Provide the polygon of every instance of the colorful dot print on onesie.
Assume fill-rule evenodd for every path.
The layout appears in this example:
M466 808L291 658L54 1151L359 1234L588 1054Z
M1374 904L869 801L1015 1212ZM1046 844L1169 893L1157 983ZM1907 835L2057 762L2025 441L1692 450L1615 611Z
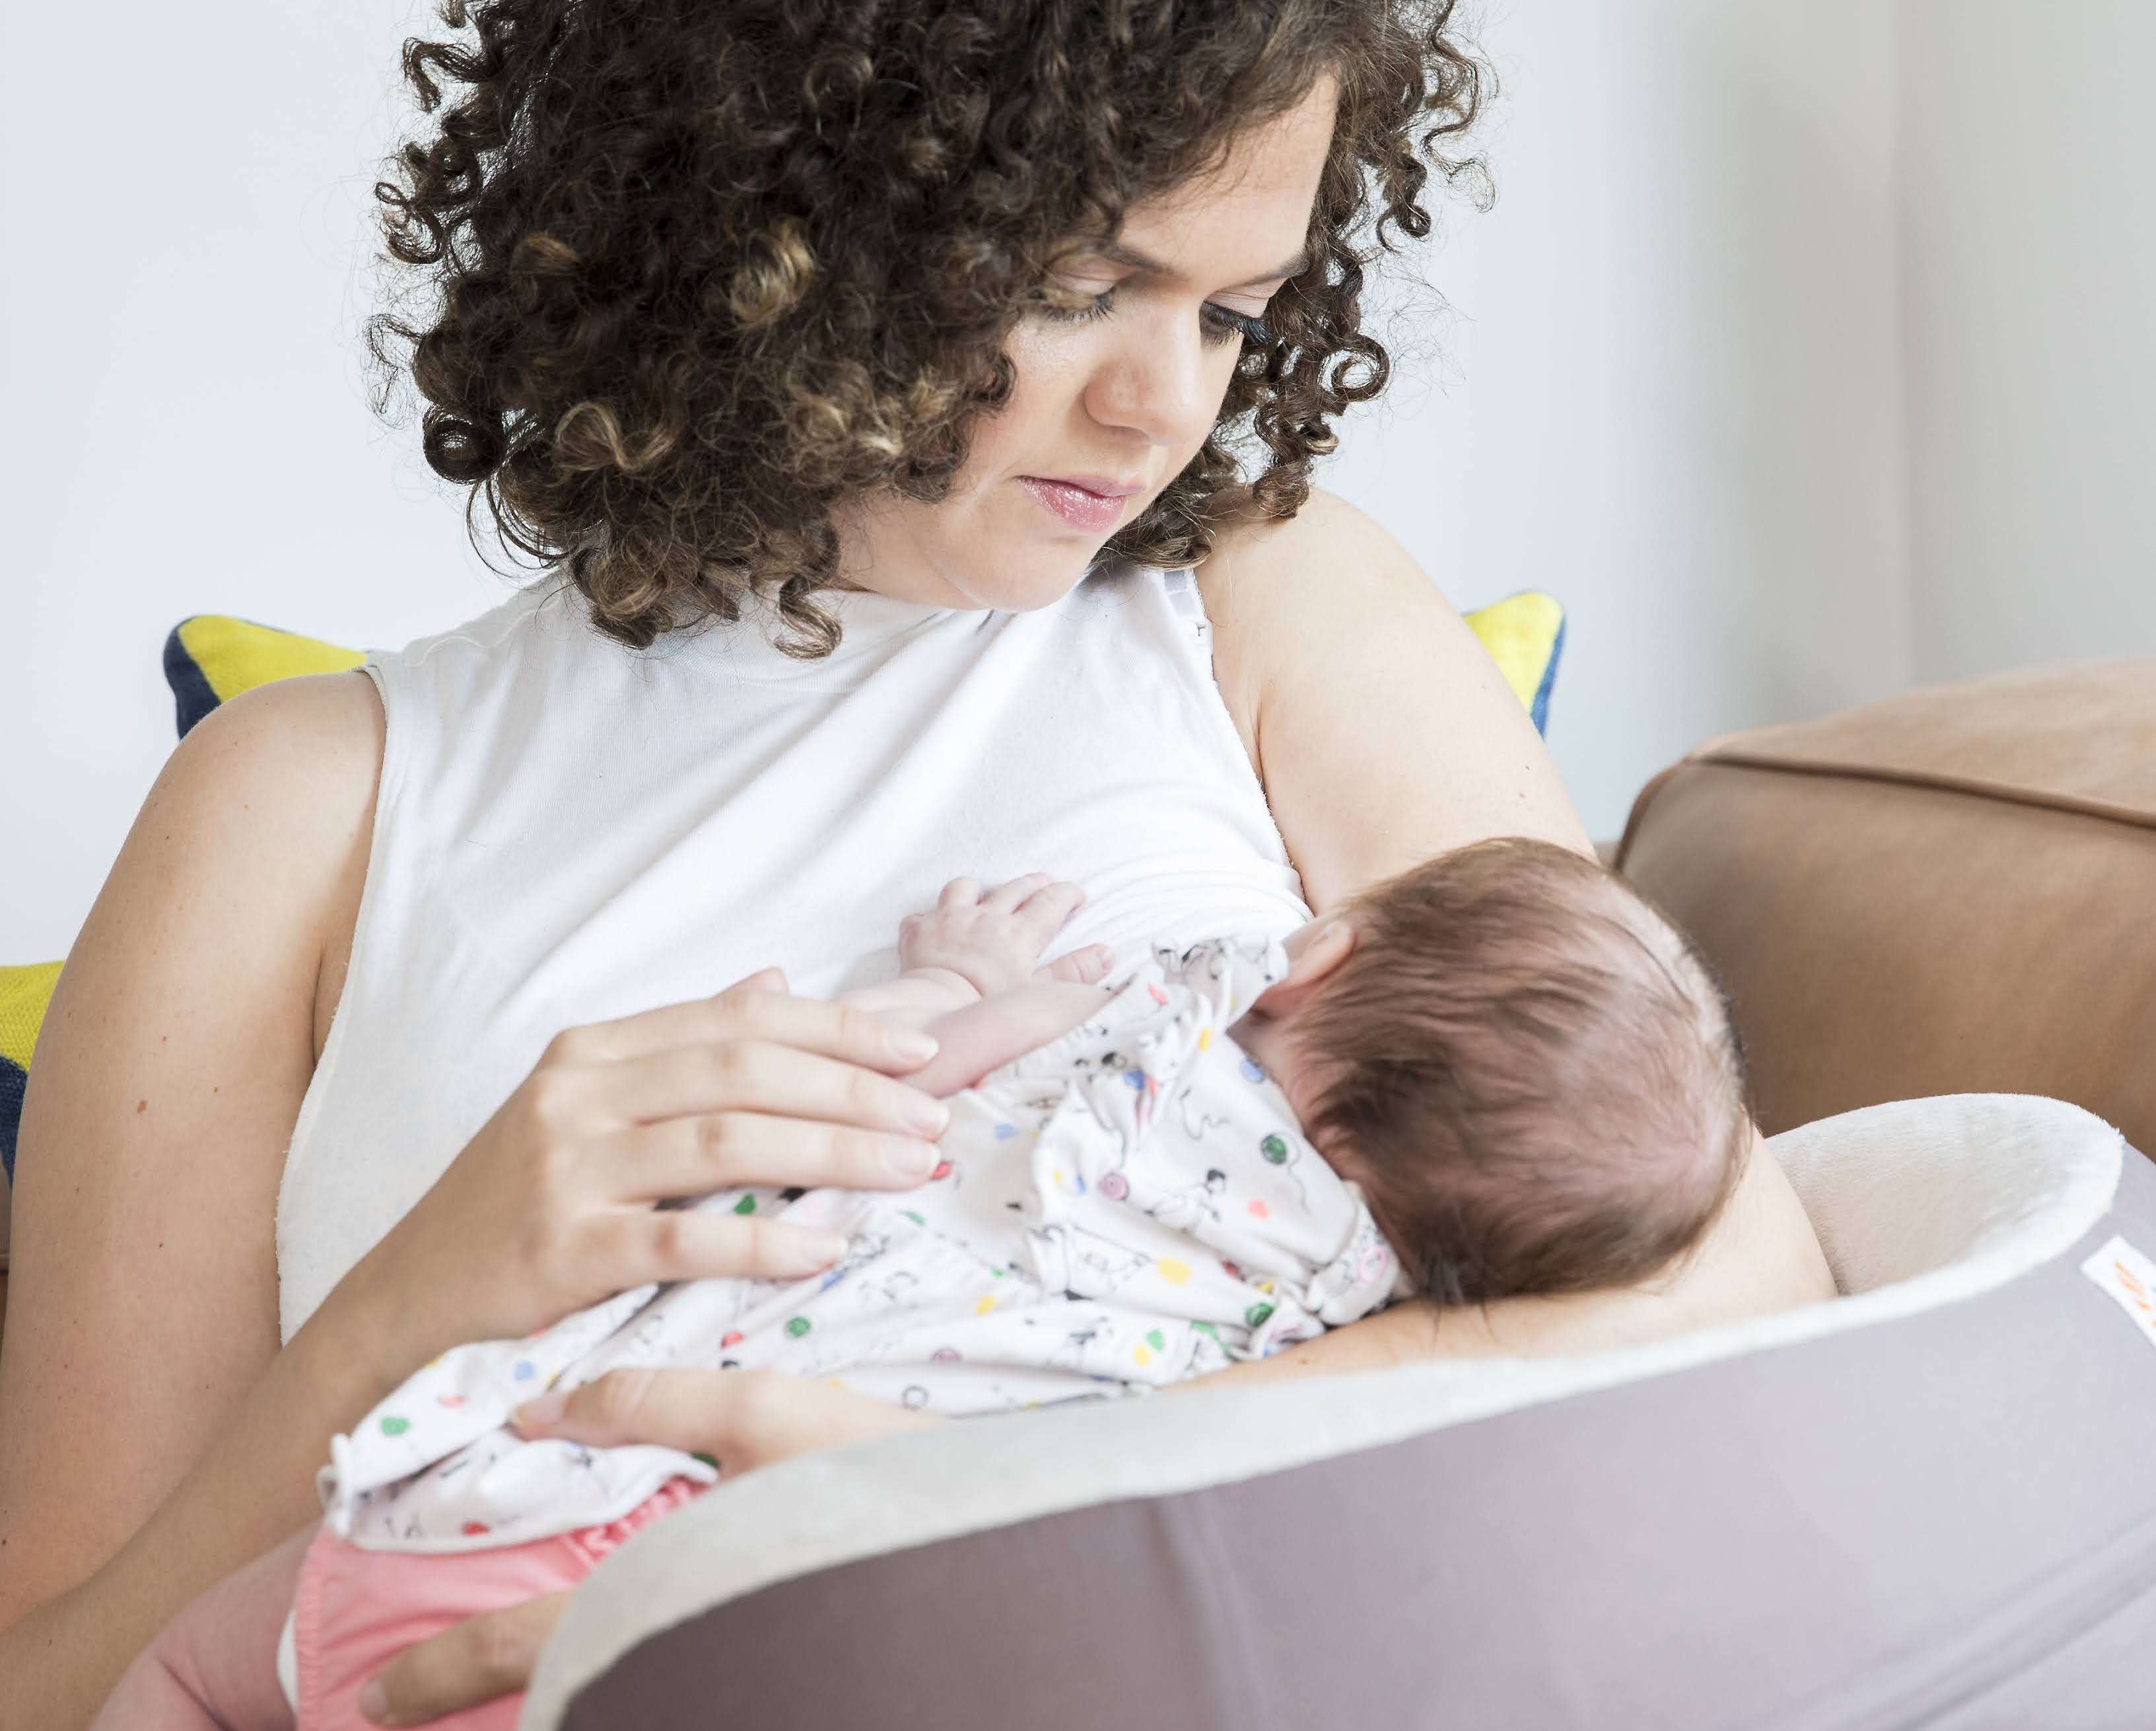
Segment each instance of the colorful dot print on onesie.
M518 1436L507 1416L542 1387L578 1387L629 1364L773 1368L952 1417L1123 1395L1257 1358L1367 1312L1385 1295L1365 1288L1390 1266L1366 1210L1303 1138L1283 1094L1233 1038L1234 1012L1286 971L1278 940L1247 934L1151 951L1082 1024L960 1091L932 1179L901 1196L830 1189L726 1189L693 1206L839 1232L850 1246L839 1264L793 1281L691 1280L619 1295L521 1341L482 1343L443 1355L334 1442L325 1513L340 1534L381 1549L453 1550L499 1546L618 1521L673 1477L711 1482L713 1463L660 1447L578 1448Z

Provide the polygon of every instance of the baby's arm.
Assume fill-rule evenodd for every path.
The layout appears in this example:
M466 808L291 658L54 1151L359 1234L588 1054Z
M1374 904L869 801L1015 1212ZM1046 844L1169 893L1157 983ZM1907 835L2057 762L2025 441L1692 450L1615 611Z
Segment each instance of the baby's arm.
M1101 986L1058 980L1032 984L952 1009L924 1025L939 1043L936 1056L902 1079L908 1084L939 1098L973 1086L990 1071L1059 1036L1100 1009L1107 999Z
M890 983L841 992L835 1000L934 1034L940 1045L937 1056L906 1078L909 1084L939 1097L972 1085L991 1070L1066 1031L1102 1000L1096 985L1114 959L1104 946L1088 946L1041 968L1034 966L1045 947L1084 899L1080 887L1034 872L984 892L974 880L959 878L946 885L935 910L902 921L898 948L904 973Z
M292 1731L294 1716L276 1677L275 1654L285 1619L291 1609L302 1559L317 1529L311 1523L285 1543L203 1593L183 1610L126 1672L90 1731Z

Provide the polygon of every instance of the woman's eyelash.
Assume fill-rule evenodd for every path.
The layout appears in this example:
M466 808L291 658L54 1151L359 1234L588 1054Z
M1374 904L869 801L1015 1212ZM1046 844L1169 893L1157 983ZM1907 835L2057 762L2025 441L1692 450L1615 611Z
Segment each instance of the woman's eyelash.
M1276 340L1268 328L1258 319L1208 303L1202 310L1201 317L1207 326L1209 340L1224 342L1239 336L1260 344L1269 344ZM1037 294L1038 310L1052 321L1061 322L1084 322L1106 316L1111 309L1115 291L1112 288L1095 296L1086 307L1077 309L1061 308Z
M1214 307L1208 304L1204 313L1219 322L1219 327L1230 333L1239 333L1251 341L1262 345L1270 344L1276 340L1271 331L1260 320L1224 308Z

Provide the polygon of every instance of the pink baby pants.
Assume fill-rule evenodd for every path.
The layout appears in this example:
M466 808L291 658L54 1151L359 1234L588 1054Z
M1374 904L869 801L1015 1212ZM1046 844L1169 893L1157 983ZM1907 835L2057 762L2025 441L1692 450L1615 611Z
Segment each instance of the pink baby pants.
M618 1521L512 1546L444 1554L419 1554L360 1549L321 1528L301 1562L294 1609L298 1689L298 1731L378 1731L358 1712L357 1699L368 1679L401 1651L472 1615L570 1588L583 1579L605 1554L653 1520L686 1502L706 1487L677 1477ZM523 1698L520 1692L432 1722L433 1731L513 1731Z

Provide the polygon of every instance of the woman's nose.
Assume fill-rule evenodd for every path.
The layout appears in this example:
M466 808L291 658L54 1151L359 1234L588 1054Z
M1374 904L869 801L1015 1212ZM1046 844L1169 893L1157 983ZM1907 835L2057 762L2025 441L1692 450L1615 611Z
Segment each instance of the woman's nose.
M1132 429L1155 442L1171 444L1188 442L1210 426L1219 409L1219 393L1208 378L1202 339L1195 326L1185 335L1164 329L1154 321L1133 321L1098 363L1086 392L1087 411L1103 425Z

